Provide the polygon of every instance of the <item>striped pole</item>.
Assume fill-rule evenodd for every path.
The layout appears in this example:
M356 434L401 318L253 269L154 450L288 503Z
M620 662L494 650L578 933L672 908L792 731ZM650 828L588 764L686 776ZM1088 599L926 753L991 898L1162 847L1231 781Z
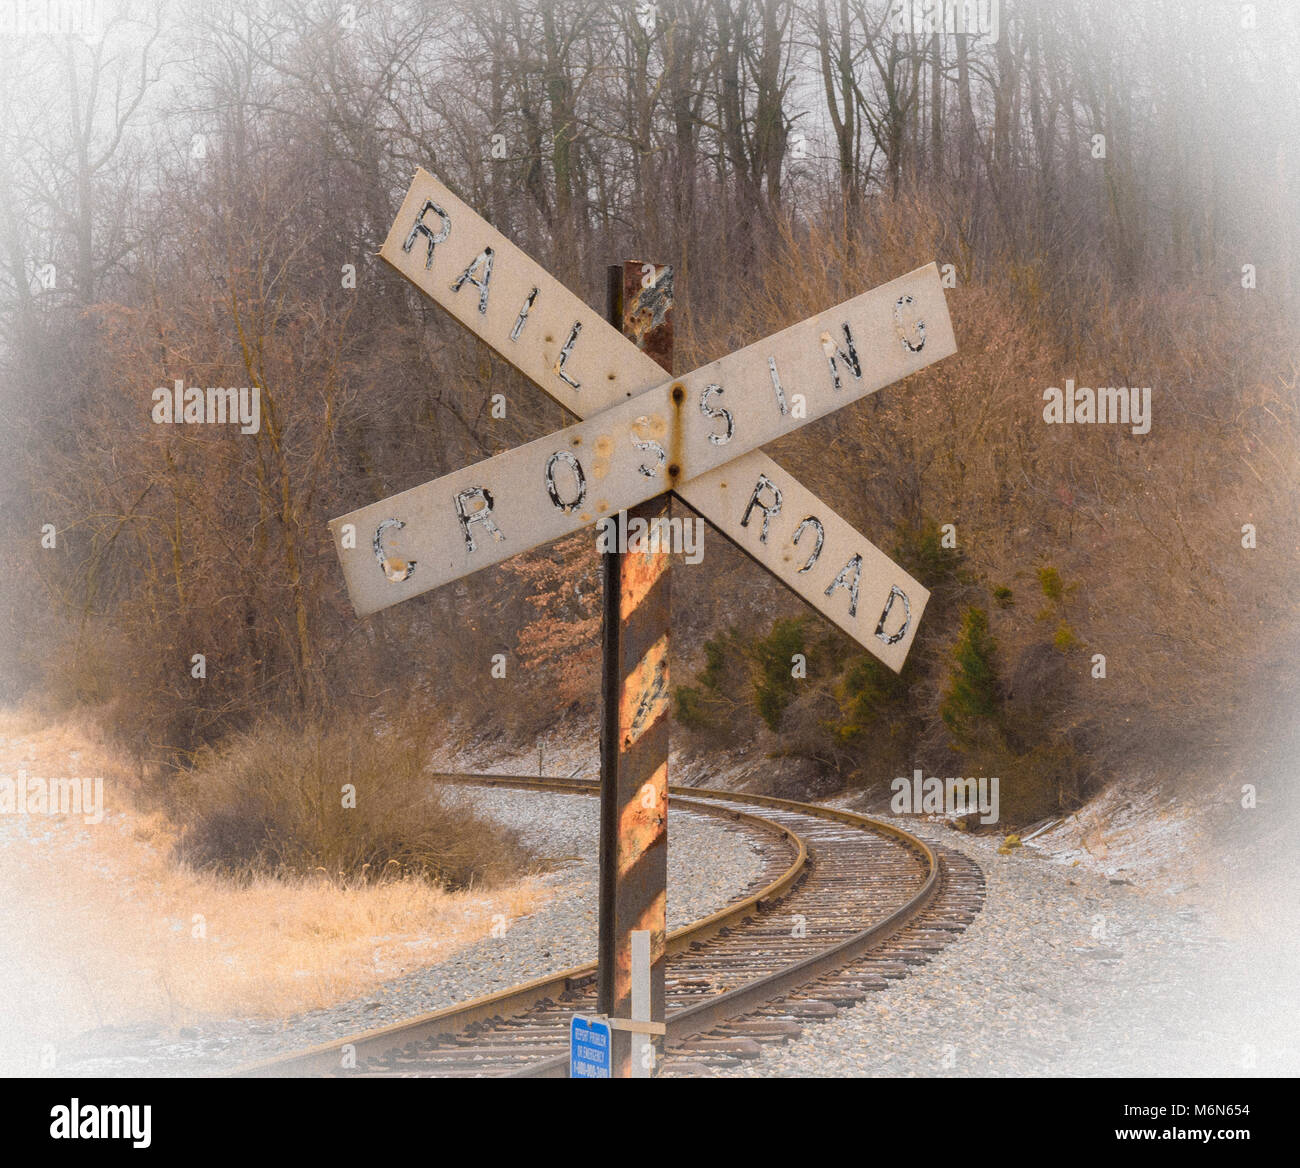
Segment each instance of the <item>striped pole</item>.
M600 888L598 991L599 1011L611 1018L663 1024L665 1013L663 958L665 937L669 720L668 680L670 553L665 525L663 540L640 550L607 552L603 557L604 593L601 760ZM672 353L672 268L629 261L608 268L608 319L671 373ZM648 1077L662 1055L662 1037L616 1028L613 1032L613 1077ZM651 532L653 522L670 518L670 497L665 493L627 512L627 522L642 518Z

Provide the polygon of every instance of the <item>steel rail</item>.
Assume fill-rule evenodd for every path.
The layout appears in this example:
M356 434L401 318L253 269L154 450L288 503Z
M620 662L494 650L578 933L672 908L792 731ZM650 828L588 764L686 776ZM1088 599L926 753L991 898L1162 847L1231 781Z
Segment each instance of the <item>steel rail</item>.
M873 947L897 934L931 903L938 891L941 871L933 850L922 840L897 827L851 812L767 796L714 790L707 788L671 788L669 793L701 795L729 801L755 804L824 818L891 836L921 855L928 871L925 881L911 898L881 921L808 958L746 984L670 1014L666 1020L667 1044L678 1043L768 1004L800 986L850 964ZM568 1055L536 1062L502 1077L567 1077Z
M453 1004L421 1016L284 1055L274 1056L233 1069L229 1077L257 1077L337 1073L341 1069L344 1048L350 1045L357 1064L400 1046L458 1032L470 1024L524 1011L542 1001L555 998L594 979L597 965L593 961L465 1002ZM692 923L674 930L665 938L665 953L675 953L705 940L753 915L784 895L805 876L809 857L805 842L790 829L760 816L724 808L680 796L672 805L747 824L767 834L775 835L793 850L791 863L763 888ZM538 790L592 796L599 794L598 785L583 780L494 775L447 774L438 776L441 780L483 786Z
M670 1014L666 1020L668 1045L674 1045L774 1002L799 987L846 966L903 930L934 901L941 882L941 867L930 845L905 830L858 813L769 796L696 787L672 786L673 806L686 806L709 815L725 815L782 837L796 849L794 862L764 888L667 936L666 951L677 953L769 908L808 875L807 844L792 830L761 816L717 803L744 804L817 817L890 837L921 857L926 876L914 895L883 919L807 958ZM338 1073L344 1046L352 1045L357 1066L365 1059L442 1035L458 1033L469 1025L517 1013L590 983L596 972L594 961L413 1019L290 1054L273 1057L235 1070L237 1076ZM492 774L446 774L437 777L446 782L596 796L599 785L589 780ZM508 1073L503 1077L566 1077L569 1058L565 1055L535 1061Z

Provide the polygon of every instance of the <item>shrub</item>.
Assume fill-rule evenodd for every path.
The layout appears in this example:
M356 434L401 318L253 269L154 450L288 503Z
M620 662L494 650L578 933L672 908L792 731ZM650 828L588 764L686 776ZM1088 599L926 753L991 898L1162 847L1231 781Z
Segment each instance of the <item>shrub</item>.
M707 705L707 697L698 686L677 686L674 691L674 712L676 720L686 729L697 732L707 731L712 724Z
M840 719L827 728L836 740L851 752L851 764L847 765L855 785L868 785L906 771L915 759L919 724L911 690L918 667L911 660L898 675L871 656L861 654L851 661L838 685Z
M941 719L951 734L956 749L975 749L1002 738L1001 694L994 659L997 645L989 631L987 613L981 608L972 605L964 614L961 632L953 651L955 667L940 708Z
M932 592L948 586L969 583L971 576L964 551L959 548L945 548L942 544L942 527L936 519L928 518L916 526L905 525L899 528L892 556L912 574L924 582Z
M196 753L194 765L171 783L169 811L183 829L176 857L190 866L239 877L265 873L288 876L322 873L345 884L418 876L452 890L520 875L534 858L515 835L449 800L424 768L425 749L417 739L358 717L327 725L296 726L275 718L218 746L205 747ZM345 784L355 789L355 806L345 806Z
M751 669L755 710L773 733L780 731L782 715L796 693L796 679L792 676L794 654L809 656L807 644L809 619L804 617L777 621L768 635L753 642L748 651Z
M674 690L674 710L676 718L684 728L712 739L719 745L731 743L736 736L735 714L739 703L737 691L744 673L740 667L746 653L737 630L731 627L723 634L704 642L705 665L697 677L694 685L677 686Z
M1056 649L1064 654L1074 648L1078 647L1080 643L1072 628L1067 621L1061 620L1053 636L1053 644Z
M1061 575L1055 567L1048 565L1039 568L1037 574L1041 589L1046 598L1054 602L1060 602L1065 596L1065 587Z
M847 741L855 741L872 735L881 720L905 714L909 697L908 668L897 674L872 657L862 655L846 671L841 687L843 717L836 729L838 736Z

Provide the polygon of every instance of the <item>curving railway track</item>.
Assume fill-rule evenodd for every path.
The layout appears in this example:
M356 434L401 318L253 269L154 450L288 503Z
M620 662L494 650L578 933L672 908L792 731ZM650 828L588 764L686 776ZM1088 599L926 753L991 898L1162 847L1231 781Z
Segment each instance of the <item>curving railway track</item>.
M983 904L984 880L978 866L957 851L932 846L907 832L855 813L769 797L697 788L672 788L673 806L722 817L769 838L764 887L705 918L670 934L666 943L667 1034L662 1076L701 1075L761 1054L762 1044L790 1041L808 1024L834 1015L839 1008L860 1002L926 961L964 930ZM595 1011L595 965L590 963L414 1019L243 1068L242 1075L481 1076L562 1077L567 1074L568 1024L572 1014ZM448 782L597 796L596 784L574 780L455 775Z

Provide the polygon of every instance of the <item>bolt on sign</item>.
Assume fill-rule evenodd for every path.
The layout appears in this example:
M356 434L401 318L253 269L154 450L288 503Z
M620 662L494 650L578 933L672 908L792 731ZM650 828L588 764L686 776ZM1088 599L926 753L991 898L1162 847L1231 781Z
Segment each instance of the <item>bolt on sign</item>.
M894 671L901 670L929 595L927 590L759 450L763 445L956 352L955 341L937 269L932 263L678 378L668 378L655 361L478 216L431 175L419 170L379 255L581 420L561 431L335 519L330 524L357 615L367 615L672 491Z

